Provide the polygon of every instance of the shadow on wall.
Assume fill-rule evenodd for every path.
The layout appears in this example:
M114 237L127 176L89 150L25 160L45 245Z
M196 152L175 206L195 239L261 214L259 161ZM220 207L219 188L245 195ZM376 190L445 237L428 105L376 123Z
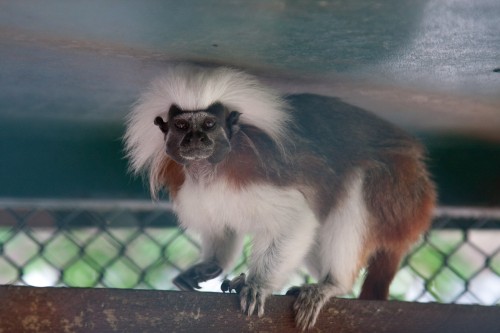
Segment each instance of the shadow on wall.
M241 0L203 1L166 1L126 2L114 0L103 3L96 0L68 4L63 6L59 0L47 0L42 7L35 0L19 2L8 2L1 5L0 20L8 31L25 31L54 40L67 40L74 47L78 47L78 41L87 41L87 46L97 43L106 43L107 52L114 52L113 48L121 46L141 50L154 50L173 58L243 65L247 67L260 67L287 71L296 70L306 74L322 74L326 72L344 72L363 65L372 64L391 57L407 47L413 38L412 34L421 20L422 13L427 1L395 0L377 1L292 1L276 0L247 1Z

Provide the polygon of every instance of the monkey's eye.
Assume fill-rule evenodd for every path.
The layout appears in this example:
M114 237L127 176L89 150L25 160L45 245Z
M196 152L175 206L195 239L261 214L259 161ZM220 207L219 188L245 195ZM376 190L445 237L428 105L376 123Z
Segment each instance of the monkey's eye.
M189 122L183 119L178 119L174 121L174 125L177 129L182 130L187 130L189 127Z
M207 129L211 129L215 127L216 123L215 119L206 119L203 124L203 128L207 130Z

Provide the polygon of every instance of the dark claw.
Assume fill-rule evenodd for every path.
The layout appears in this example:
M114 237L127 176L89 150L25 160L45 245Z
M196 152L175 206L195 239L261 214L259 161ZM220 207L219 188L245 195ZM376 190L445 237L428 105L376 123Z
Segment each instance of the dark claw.
M232 292L229 290L230 284L231 281L227 279L226 279L222 282L221 287L221 289L223 293L228 292Z
M194 266L190 268L176 277L173 282L180 290L187 291L193 291L196 289L200 289L199 283L207 281L216 277L222 273L222 268L214 262L209 262L207 263L201 263Z
M201 287L194 281L189 279L185 279L183 275L178 275L173 281L174 285L179 289L183 291L195 291L193 290L198 289Z

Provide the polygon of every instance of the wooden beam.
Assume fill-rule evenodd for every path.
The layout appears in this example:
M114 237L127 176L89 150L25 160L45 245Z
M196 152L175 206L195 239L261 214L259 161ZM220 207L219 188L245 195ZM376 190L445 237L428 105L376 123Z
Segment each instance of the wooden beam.
M181 332L294 332L298 331L294 326L292 311L293 296L274 296L269 298L266 305L266 315L262 318L248 317L239 311L237 295L233 294L111 289L63 288L42 288L11 286L0 286L0 332ZM458 333L462 332L493 333L500 333L500 306L458 305L446 305L433 303L412 303L392 301L387 302L338 299L333 299L323 309L314 332L386 332L409 333L415 332Z

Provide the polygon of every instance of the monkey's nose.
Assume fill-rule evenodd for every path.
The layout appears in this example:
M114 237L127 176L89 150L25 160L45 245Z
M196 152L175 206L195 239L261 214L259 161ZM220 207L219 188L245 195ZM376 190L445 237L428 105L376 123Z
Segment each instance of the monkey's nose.
M186 138L188 143L191 144L205 144L209 143L209 140L207 135L203 132L194 132L194 133Z

